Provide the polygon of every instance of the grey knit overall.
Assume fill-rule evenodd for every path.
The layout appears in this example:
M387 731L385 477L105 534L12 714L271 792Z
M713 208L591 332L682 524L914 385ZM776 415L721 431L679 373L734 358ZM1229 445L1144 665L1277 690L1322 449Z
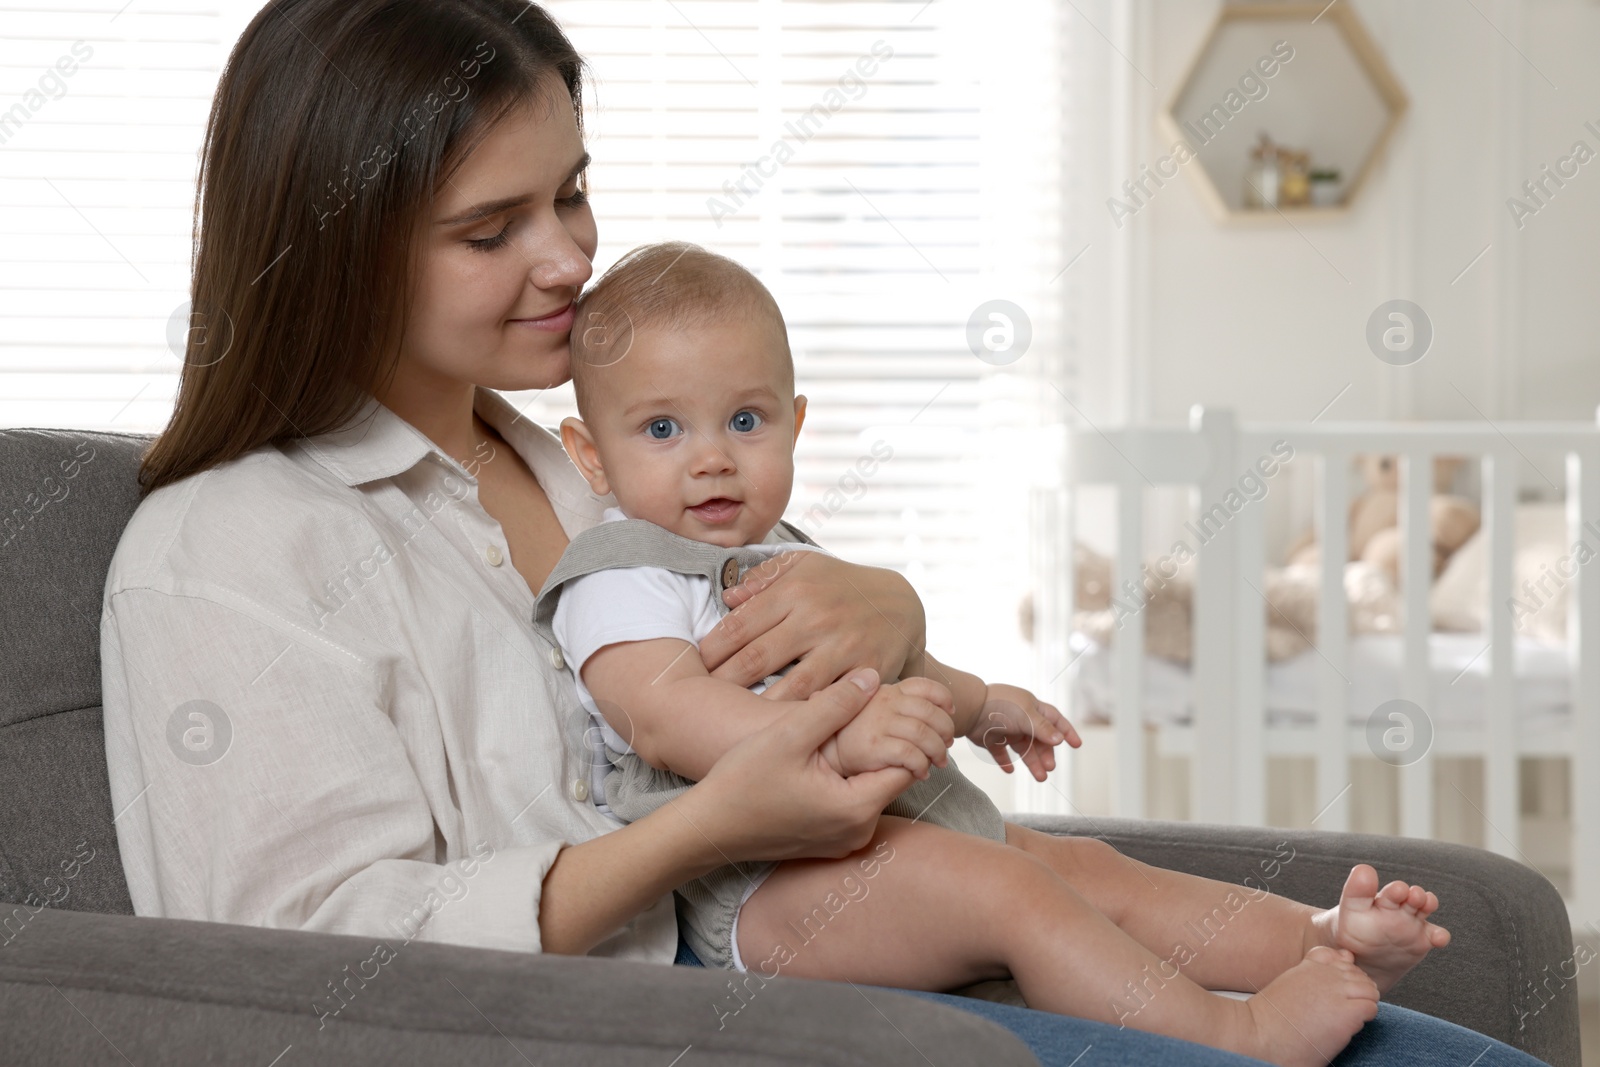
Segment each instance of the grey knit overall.
M533 622L554 643L552 623L559 595L567 582L591 573L617 567L649 566L708 578L719 615L728 612L719 592L738 583L746 569L764 563L769 557L749 548L726 548L683 538L644 520L606 521L574 537L537 596ZM746 888L778 866L773 860L731 863L674 890L681 933L706 966L734 969L732 928ZM960 772L952 759L945 768L932 765L928 779L915 781L886 807L883 812L1005 842L1004 818L986 794ZM634 753L621 753L606 745L603 754L612 767L604 776L605 799L613 814L624 822L636 821L682 794L695 783L670 771L652 767ZM814 543L791 524L781 524L789 537L810 544ZM600 737L599 730L588 730L588 738Z

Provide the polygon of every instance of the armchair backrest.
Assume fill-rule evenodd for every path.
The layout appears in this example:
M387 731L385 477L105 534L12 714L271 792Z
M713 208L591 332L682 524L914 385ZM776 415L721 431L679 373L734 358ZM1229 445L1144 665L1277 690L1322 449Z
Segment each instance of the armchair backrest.
M132 913L116 841L103 738L99 635L104 583L120 535L140 500L135 472L153 436L68 430L20 429L0 431L0 904L0 942L19 935L33 910L43 905L81 911Z

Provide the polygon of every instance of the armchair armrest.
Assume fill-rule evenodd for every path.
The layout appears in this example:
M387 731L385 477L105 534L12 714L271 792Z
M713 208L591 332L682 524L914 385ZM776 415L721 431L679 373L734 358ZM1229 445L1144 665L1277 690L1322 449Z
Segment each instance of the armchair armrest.
M1334 905L1351 866L1361 861L1374 865L1383 883L1395 878L1416 882L1437 893L1441 902L1436 918L1453 933L1450 945L1435 952L1396 986L1387 1000L1491 1036L1557 1067L1580 1067L1579 1034L1575 952L1566 905L1554 887L1533 869L1485 850L1431 841L1373 835L1021 813L1007 818L1041 832L1095 836L1144 862L1240 885L1250 875L1262 881L1261 860L1270 859L1281 843L1294 851L1267 885L1272 892L1321 907Z
M5 1018L7 1061L35 1064L205 1063L250 1065L285 1064L508 1063L524 1058L535 1063L664 1067L692 1045L701 1063L926 1064L902 1032L952 1061L1038 1067L1027 1048L1006 1030L981 1018L910 996L872 992L871 999L848 984L746 975L742 1011L728 972L601 959L506 952L388 939L389 953L375 953L375 939L209 923L24 908L0 908L9 941L0 946L0 1018Z

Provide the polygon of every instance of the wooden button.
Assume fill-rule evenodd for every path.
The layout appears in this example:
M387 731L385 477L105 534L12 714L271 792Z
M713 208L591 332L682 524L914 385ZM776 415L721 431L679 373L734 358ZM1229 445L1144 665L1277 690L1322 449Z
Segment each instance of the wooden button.
M728 589L737 584L739 576L739 569L737 560L731 557L724 561L721 572L721 585L723 589Z

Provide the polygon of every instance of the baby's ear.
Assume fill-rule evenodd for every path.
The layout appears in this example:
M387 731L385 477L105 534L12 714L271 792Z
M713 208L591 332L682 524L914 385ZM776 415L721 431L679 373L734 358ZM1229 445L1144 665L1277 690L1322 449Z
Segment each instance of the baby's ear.
M610 488L604 472L600 456L591 432L584 422L574 417L566 417L560 425L561 437L564 448L596 495L603 496L610 494Z
M794 410L795 418L794 433L797 441L805 417L807 404L807 398L803 395L796 395L794 403Z

